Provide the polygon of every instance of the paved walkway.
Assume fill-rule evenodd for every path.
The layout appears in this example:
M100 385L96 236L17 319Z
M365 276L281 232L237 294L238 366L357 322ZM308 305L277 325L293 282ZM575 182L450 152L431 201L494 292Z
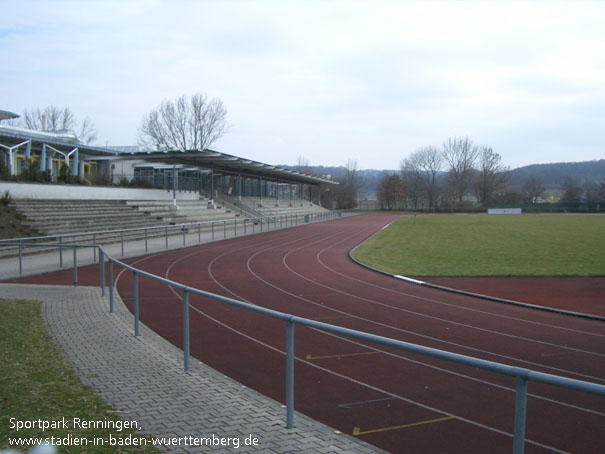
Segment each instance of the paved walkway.
M183 372L183 352L141 324L140 337L133 336L133 317L116 294L114 314L109 314L107 297L102 297L97 287L37 286L18 284L0 284L0 298L17 298L43 301L43 316L51 337L63 350L83 382L92 387L123 416L137 422L144 434L159 437L190 437L231 438L229 445L210 447L184 446L185 438L181 446L169 448L169 452L187 453L194 452L226 452L283 453L290 452L323 453L374 453L382 451L297 413L294 429L285 429L285 409L278 403L226 377L192 358L190 373ZM258 438L258 446L244 446L245 439Z

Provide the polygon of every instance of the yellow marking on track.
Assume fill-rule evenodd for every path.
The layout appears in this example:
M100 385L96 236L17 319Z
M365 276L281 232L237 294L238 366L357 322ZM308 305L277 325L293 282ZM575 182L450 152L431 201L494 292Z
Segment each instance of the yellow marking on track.
M324 356L318 356L306 355L306 359L309 360L319 359L334 358L344 357L357 356L364 355L377 354L382 352L372 351L370 352L351 353L349 354L330 355Z
M352 435L356 436L387 431L407 428L417 426L439 422L454 419L453 417L444 417L441 418L430 420L416 422L403 425L396 426L365 431L361 431L359 427L354 427Z

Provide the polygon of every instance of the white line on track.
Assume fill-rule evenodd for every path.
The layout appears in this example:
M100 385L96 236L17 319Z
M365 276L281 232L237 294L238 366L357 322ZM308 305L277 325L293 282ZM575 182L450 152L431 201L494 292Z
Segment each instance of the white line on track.
M404 296L432 303L467 311L474 312L496 317L547 327L566 331L579 333L583 335L601 337L605 337L605 334L595 333L542 322L505 315L494 312L477 309L450 303L405 292L393 289L366 281L360 280L349 275L340 272L326 265L321 259L321 255L332 248L333 245L317 253L316 257L319 263L330 272L340 276L354 281L363 283L369 286Z
M263 279L248 266L250 273L267 285L292 297L317 306L370 323L397 331L454 346L486 354L545 368L562 373L566 373L600 381L605 381L604 378L593 376L551 366L489 351L441 339L423 334L413 331L372 320L316 302L307 298L292 293ZM317 282L302 275L291 269L288 265L286 260L289 255L298 249L294 249L285 254L282 261L288 270L301 278L321 287L374 304L412 313L441 321L458 324L466 327L467 325L442 319L424 314L418 313L353 295ZM550 346L566 349L567 347L554 344L544 343ZM273 248L269 248L263 251L259 251L249 258L248 262L258 254ZM531 341L538 343L543 343L545 342L523 338L519 339ZM490 332L482 328L478 328L468 325L468 327ZM584 352L583 350L570 348L570 350ZM347 237L339 242L348 240ZM502 334L511 337L516 337L511 335ZM602 356L601 354L595 353L597 355Z
M359 384L369 389L373 389L386 395L391 396L421 407L433 410L441 414L447 415L476 426L485 428L485 429L506 435L510 437L512 435L506 432L482 424L475 421L469 420L425 405L418 402L412 401L403 397L375 387L367 383L361 382L351 377L348 377L304 360L300 358L296 358L297 360L310 366L322 370L327 373L333 374L342 378ZM234 332L266 347L275 351L285 354L284 352L255 338L237 330L215 319L209 315L202 312L196 307L192 306L192 309L216 323ZM214 282L231 294L245 301L247 300L236 294L220 283L217 280L211 272L212 265L221 258L235 251L229 250L216 257L208 266L208 270ZM166 269L166 277L168 277L171 269L177 263L192 256L204 252L202 251L194 251L196 252L181 257L170 264L169 269ZM588 412L595 413L594 411L555 401L540 396L536 396L529 394L533 397L560 404ZM307 237L301 238L281 244L280 246L310 239L318 235L311 235ZM564 452L552 447L543 445L539 443L529 440L526 442L559 452ZM245 248L256 246L260 246L258 241L252 241L245 245ZM273 244L272 247L264 249L263 251L269 250L279 246L276 246L272 240L260 244L266 243ZM511 390L508 388L487 382L484 383L504 389ZM151 258L151 255L136 261L135 264ZM423 363L419 363L429 367L436 369L441 369L441 368ZM176 296L179 300L181 297L174 289L170 288ZM475 381L483 382L484 381L471 377L466 377L465 377ZM120 276L126 270L122 270L116 279L116 285ZM443 370L446 372L456 375L462 375L451 371ZM471 310L483 313L485 311L463 308L467 310ZM389 352L384 352L394 357L398 357L400 355L395 355ZM325 268L329 268L320 259L319 261ZM407 358L402 357L400 358L408 361L417 362ZM319 305L324 309L332 309L323 305ZM433 301L440 304L450 304L437 301ZM565 329L561 327L551 326L554 328ZM241 251L242 247L238 247L237 251ZM350 279L355 279L348 276L342 275ZM318 253L318 258L324 251ZM353 315L342 312L348 316L352 316ZM251 258L247 259L249 265ZM267 284L273 287L278 288L271 284ZM528 323L535 323L537 322L528 321ZM248 264L250 272L254 274L250 268ZM367 284L376 286L375 284L367 283ZM322 241L327 238L321 237ZM311 244L318 242L314 240ZM514 317L502 316L508 318L512 318ZM495 315L488 312L487 314L491 315ZM366 320L360 317L355 317L364 320ZM277 289L283 292L283 289ZM597 415L602 413L596 412ZM260 252L256 252L255 256ZM397 293L402 293L400 292L394 291ZM290 294L295 297L298 296ZM413 297L415 295L408 295ZM333 244L330 248L334 246Z
M350 317L357 318L364 321L373 322L370 320L331 308L286 291L268 282L260 277L250 268L250 264L253 259L260 254L269 250L300 241L301 237L286 243L282 243L277 245L273 244L268 248L260 249L249 257L247 262L249 272L259 280L264 283L280 291L303 301L311 303L323 308L340 312ZM211 270L216 261L233 252L241 251L241 247L236 251L227 251L214 259L208 266L208 270L214 282L226 291L236 298L254 304L254 302L247 299L220 283ZM413 361L399 355L402 360L408 360L424 366L453 374L465 378L503 389L512 389L490 382L477 379L473 377L437 367L421 361ZM532 397L578 410L599 415L605 415L599 412L548 398L535 394L531 394ZM604 379L581 374L563 369L551 368L556 370L604 381ZM332 335L333 336L350 343L362 345L350 339ZM297 249L302 248L326 239L323 235L319 240L308 243ZM373 350L389 354L398 358L398 356L382 350L372 347L368 347ZM330 239L341 234L336 234L326 238ZM285 257L296 250L296 249L287 253ZM539 366L542 364L529 362ZM515 358L511 358L520 361L524 361Z
M296 360L311 367L322 371L328 374L333 375L366 388L385 395L405 402L418 407L433 411L440 414L450 417L474 426L512 438L513 434L507 432L442 410L421 403L394 393L385 390L353 378L310 362L299 357L295 357ZM225 323L220 321L199 309L195 306L189 306L195 311L218 325L266 348L279 353L285 356L286 352L278 348L240 331ZM569 454L571 453L526 438L524 442L561 454ZM183 298L171 286L170 289L179 300ZM241 298L242 297L232 292L234 296Z

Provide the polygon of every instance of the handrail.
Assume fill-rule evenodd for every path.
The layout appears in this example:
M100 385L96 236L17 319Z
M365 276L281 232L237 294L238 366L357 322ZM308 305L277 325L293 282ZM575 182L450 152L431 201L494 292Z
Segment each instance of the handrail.
M194 294L284 321L286 325L286 428L291 429L294 424L294 328L296 324L356 339L481 369L513 377L516 382L513 445L513 454L524 453L527 397L527 388L528 380L598 395L605 396L605 385L564 377L500 363L393 339L321 322L266 308L187 286L178 282L141 270L112 257L100 244L35 244L41 247L62 247L73 248L74 260L74 286L77 286L77 249L82 248L97 248L99 255L99 284L103 296L105 296L105 259L109 266L109 311L113 312L114 302L113 266L116 265L133 272L134 326L135 337L139 335L139 306L138 289L139 275L149 278L183 291L183 336L184 370L189 371L190 350L189 345L189 294Z
M235 219L227 218L218 220L206 221L198 221L176 224L169 224L121 229L71 233L63 234L28 237L0 239L0 245L17 241L29 241L56 238L60 238L78 237L92 235L116 234L149 230L165 230L167 227L172 228L194 226L200 225L204 226L219 223L236 221L246 221L246 222L270 219L271 220L282 217L285 219L291 217L291 215L279 215L275 216L270 216L250 217ZM311 214L329 214L334 217L340 210L332 210L324 213L320 212ZM304 217L306 214L299 213L294 216L299 216ZM345 212L346 210L341 211Z

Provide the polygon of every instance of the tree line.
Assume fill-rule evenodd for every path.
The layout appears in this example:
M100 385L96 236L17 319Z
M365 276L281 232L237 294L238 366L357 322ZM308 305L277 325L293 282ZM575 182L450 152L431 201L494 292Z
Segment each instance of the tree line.
M399 173L386 173L379 181L377 187L377 198L382 209L392 209L403 205L409 208L416 209L466 208L477 204L484 208L490 205L533 204L541 202L546 190L544 183L539 177L527 176L521 184L511 185L510 182L513 171L502 163L502 157L490 147L478 145L468 138L457 137L447 139L440 148L432 146L421 147L401 161ZM569 174L563 182L560 203L569 206L577 205L581 202L587 203L589 209L605 202L605 182L583 181Z
M460 207L467 204L467 195L473 195L481 206L486 206L493 201L498 192L505 186L510 176L510 169L502 163L502 157L490 147L478 145L467 137L454 137L446 140L441 147L427 146L420 148L401 161L399 174L387 174L378 182L377 197L383 208L391 209L404 199L412 209L446 207Z

